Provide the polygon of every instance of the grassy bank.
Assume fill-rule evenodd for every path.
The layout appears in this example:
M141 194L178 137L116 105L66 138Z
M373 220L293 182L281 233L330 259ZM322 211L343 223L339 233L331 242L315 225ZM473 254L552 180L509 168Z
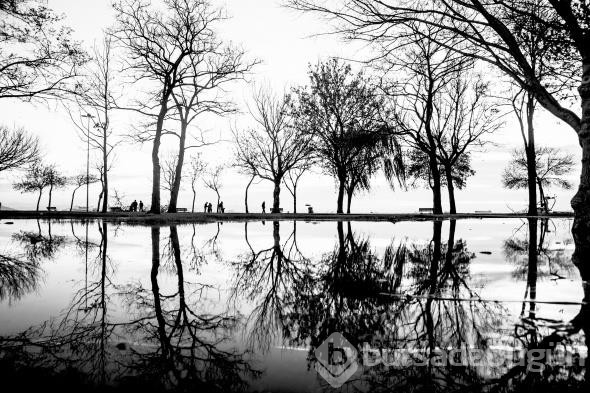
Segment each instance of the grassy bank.
M120 222L155 223L182 222L254 221L267 220L267 221L284 220L317 221L415 221L459 219L508 218L527 218L527 214L509 213L461 213L453 215L445 214L436 215L432 214L404 213L387 214L381 213L340 214L328 213L316 213L312 214L304 213L283 213L279 214L245 213L165 213L158 215L146 213L114 212L103 213L93 212L80 212L58 211L51 212L41 211L0 211L0 219L4 220L11 219L73 219L77 220L92 219L99 219ZM564 218L573 217L573 212L558 212L547 215L538 215L537 218Z

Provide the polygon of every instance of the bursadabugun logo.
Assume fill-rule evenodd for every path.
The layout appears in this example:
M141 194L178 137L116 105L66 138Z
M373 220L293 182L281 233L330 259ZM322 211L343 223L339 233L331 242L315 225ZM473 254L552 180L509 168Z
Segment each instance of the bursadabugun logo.
M321 345L316 348L314 352L316 358L315 369L332 387L337 388L343 385L358 369L357 349L341 334L336 332L330 335Z
M386 368L403 369L409 367L437 367L460 366L474 369L479 368L483 370L495 370L505 367L519 366L528 373L542 373L548 366L573 367L585 367L585 361L584 348L569 346L548 349L507 347L500 345L490 345L485 348L476 348L464 346L457 348L387 348L383 346L373 347L365 342L357 348L353 345L339 332L334 332L318 347L314 351L316 360L315 369L332 387L337 388L341 386L355 374L361 365L365 368L381 365Z

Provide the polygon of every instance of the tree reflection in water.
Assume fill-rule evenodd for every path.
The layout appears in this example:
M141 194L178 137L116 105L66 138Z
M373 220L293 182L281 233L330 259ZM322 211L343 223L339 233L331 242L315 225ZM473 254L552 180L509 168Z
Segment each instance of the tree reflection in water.
M248 342L251 349L268 350L277 334L284 336L289 336L288 325L287 321L289 310L294 305L295 297L294 291L305 291L303 287L309 285L310 271L310 261L300 253L296 240L296 223L293 223L293 229L285 242L281 242L279 221L274 221L272 243L268 247L255 251L249 241L247 223L245 224L244 235L249 251L239 257L237 261L232 262L236 273L232 284L230 302L243 298L254 303L254 308L247 319L246 323L249 328Z
M583 344L588 332L587 303L582 305L578 314L566 323L546 315L537 298L542 279L558 280L573 273L565 252L548 248L546 234L551 225L547 220L529 219L527 237L516 235L504 242L505 257L514 264L514 278L527 284L520 315L511 315L503 303L480 298L481 284L470 275L475 256L464 240L456 238L457 221L432 222L432 237L425 243L410 242L406 239L393 239L382 253L377 252L368 238L355 232L351 223L335 222L337 238L334 248L314 260L304 255L298 246L296 223L272 222L272 237L265 248L255 249L248 235L248 223L244 224L245 252L229 263L232 268L230 306L225 312L211 311L208 293L218 289L187 278L202 275L203 265L220 257L219 229L203 248L195 245L196 229L194 225L183 250L177 226L151 228L151 263L147 282L119 285L114 284L115 264L108 255L109 229L107 222L97 223L100 244L74 235L74 242L41 232L25 235L22 231L13 237L23 250L0 257L0 299L16 299L37 287L41 260L54 257L61 244L72 244L87 255L88 275L61 316L14 336L0 338L0 377L7 382L16 375L20 382L42 385L60 380L85 391L87 387L110 385L126 389L189 391L247 391L249 382L260 374L254 366L253 350L262 357L276 343L308 350L307 367L315 366L314 349L334 332L341 332L359 349L366 343L382 352L389 364L364 367L345 384L345 389L367 391L491 391L584 389L584 367L555 364L544 358L536 359L546 366L541 374L528 369L528 359L505 360L498 346L532 349L552 349ZM479 349L484 365L478 367L469 351L460 353L454 363L441 358L441 349ZM247 350L235 344L242 328L247 331ZM583 266L579 269L584 283L584 297L588 299L587 277ZM318 377L320 388L331 389ZM281 226L288 230L289 236L281 236ZM214 251L208 255L202 250L208 246ZM416 364L426 359L426 366Z
M539 349L572 342L569 338L580 330L584 323L583 312L568 324L552 324L553 331L544 332L538 324L524 335L520 335L524 321L536 318L535 303L538 255L543 253L551 262L550 273L559 276L556 266L567 268L563 255L550 254L543 245L544 233L537 244L536 224L530 227L529 239L520 244L528 258L525 267L530 309L528 317L523 314L515 326L509 316L509 312L501 303L480 298L470 276L470 264L475 257L463 239L455 240L456 220L448 223L448 239L442 240L442 221L433 222L433 239L426 245L408 244L393 240L381 258L373 250L368 239L357 236L349 224L337 223L338 242L333 251L324 255L317 264L307 260L298 251L293 255L285 252L288 242L280 243L278 222L274 222L272 247L254 250L245 234L250 251L234 264L236 271L234 298L245 297L255 304L249 327L250 342L259 344L259 349L268 350L277 333L281 334L284 345L309 348L308 363L311 368L315 364L314 351L332 332L342 332L357 349L367 342L374 349L386 350L395 349L394 354L403 357L384 359L405 361L367 368L346 383L350 389L386 391L459 391L529 389L540 383L554 383L559 388L577 386L582 374L577 365L555 367L544 360L546 373L531 372L527 358L511 358L511 354L498 349L512 340L516 348ZM441 349L466 349L457 355L464 358L448 363L441 357ZM425 357L429 360L426 367L415 365ZM506 241L507 257L514 258L515 253L509 255L510 245ZM479 349L479 354L472 354L471 349ZM548 229L545 221L542 231Z
M20 255L0 254L0 302L8 300L9 304L20 299L23 296L37 289L40 276L41 269L38 262L27 259L24 255Z
M55 235L52 234L52 224L51 220L46 220L47 226L47 235L43 234L40 221L37 219L38 232L28 231L23 231L13 234L12 238L22 246L26 259L39 262L45 259L53 259L55 255L66 243L67 238L65 236Z
M168 271L177 277L177 286L173 293L162 293L159 282L161 270L160 227L152 227L152 262L149 288L143 288L141 284L118 287L111 282L113 268L108 253L108 223L102 222L98 228L101 238L99 251L93 264L93 278L77 291L69 306L60 317L12 337L0 337L1 353L0 362L4 367L4 380L18 382L22 388L46 388L57 385L60 389L86 389L110 385L116 389L141 388L148 391L168 390L173 391L240 391L247 387L245 378L259 375L248 363L248 353L234 349L228 339L238 323L237 317L226 315L214 315L198 312L199 293L204 287L199 284L190 284L185 281L178 232L175 226L170 227L170 252L163 253L170 267ZM114 298L125 301L131 320L112 321L108 311ZM22 379L26 375L34 375L35 379Z

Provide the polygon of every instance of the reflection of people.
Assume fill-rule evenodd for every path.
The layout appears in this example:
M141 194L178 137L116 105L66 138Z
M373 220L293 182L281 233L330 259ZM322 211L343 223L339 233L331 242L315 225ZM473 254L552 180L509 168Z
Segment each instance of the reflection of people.
M265 206L265 201L263 201L262 204L262 213L266 213L265 208L266 204Z

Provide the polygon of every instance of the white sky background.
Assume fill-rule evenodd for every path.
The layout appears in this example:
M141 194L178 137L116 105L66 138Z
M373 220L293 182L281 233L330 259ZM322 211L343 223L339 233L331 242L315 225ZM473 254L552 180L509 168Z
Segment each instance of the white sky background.
M225 7L231 18L218 29L220 36L244 47L251 58L256 58L262 61L254 70L249 82L243 83L231 93L234 101L245 111L254 84L268 84L279 93L290 88L307 82L307 65L334 56L349 58L362 58L361 45L344 42L335 36L310 37L314 34L330 31L330 27L316 15L303 14L281 7L281 0L219 0L212 3ZM509 115L506 127L490 139L497 145L487 148L486 152L473 154L473 162L476 175L469 179L467 189L456 192L458 210L465 212L480 210L507 211L511 209L523 209L526 205L526 190L509 191L502 188L501 175L510 157L511 150L522 145L520 134L513 117ZM64 173L71 175L84 172L86 165L85 143L80 140L67 114L59 107L3 100L0 104L1 121L7 126L22 126L40 137L47 161L55 163ZM110 191L116 189L127 197L128 202L140 199L149 204L151 192L151 146L127 143L117 147L115 164L110 176ZM95 40L100 40L103 29L113 23L113 13L109 0L49 0L48 6L66 15L66 21L75 31L75 37L89 46ZM381 175L374 179L372 192L355 197L352 207L353 212L414 212L420 207L431 207L431 191L425 188L412 189L408 191L391 191ZM298 189L298 211L304 211L306 202L312 204L316 211L335 211L336 199L335 182L330 178L319 174L319 170L303 176ZM536 140L538 146L546 145L559 147L574 154L578 162L581 155L575 132L540 109L536 121ZM244 211L244 189L248 179L230 169L225 172L222 196L227 211ZM0 179L0 200L4 206L21 209L33 209L36 202L36 195L18 193L12 190L12 184L19 174L5 174ZM227 139L231 137L230 124L248 124L242 115L229 118L208 119L201 124L196 119L195 124ZM232 159L232 147L230 143L223 143L201 150L211 167L218 163L230 163ZM272 198L271 183L263 182L250 188L250 211L256 211L264 199L270 206ZM577 188L579 167L570 176L575 185L573 190L550 190L547 194L557 194L557 210L570 210L569 201ZM71 192L69 188L54 192L54 205L61 209L69 207ZM130 131L131 116L120 112L116 117L116 134L124 134ZM201 209L206 200L216 202L215 194L199 183L196 209ZM184 185L178 206L190 208L192 197L189 185ZM287 211L292 211L292 199L287 189L283 187L281 205ZM174 149L175 140L170 137L161 150L161 156ZM99 189L97 184L91 187L91 206L95 206ZM75 205L85 205L85 191L80 190ZM168 193L162 190L162 203L167 203ZM129 87L124 94L133 94ZM45 199L40 206L46 206Z

